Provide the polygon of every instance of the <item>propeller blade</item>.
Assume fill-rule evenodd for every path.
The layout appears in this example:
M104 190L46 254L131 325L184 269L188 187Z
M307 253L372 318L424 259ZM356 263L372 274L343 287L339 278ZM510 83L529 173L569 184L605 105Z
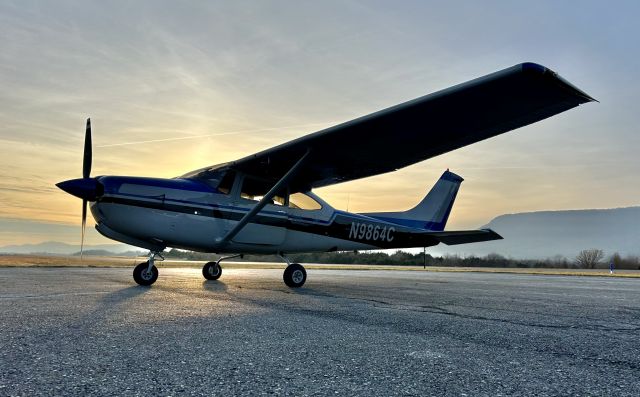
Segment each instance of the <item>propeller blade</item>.
M83 178L89 178L91 172L92 160L92 146L91 131L91 127L90 118L87 118L86 129L84 145L83 166Z
M85 232L86 225L87 209L87 199L83 200L82 215L82 221L81 242L81 252L80 250L81 258L81 262L83 259L83 251Z

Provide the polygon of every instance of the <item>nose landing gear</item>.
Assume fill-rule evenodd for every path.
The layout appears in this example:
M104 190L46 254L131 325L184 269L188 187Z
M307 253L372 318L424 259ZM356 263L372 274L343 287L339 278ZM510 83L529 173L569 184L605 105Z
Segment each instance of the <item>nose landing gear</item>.
M145 286L149 286L153 284L157 279L159 274L158 270L155 265L155 257L158 256L163 260L165 259L157 252L152 252L149 256L149 260L145 262L139 264L134 268L133 273L133 277L135 282L140 285Z

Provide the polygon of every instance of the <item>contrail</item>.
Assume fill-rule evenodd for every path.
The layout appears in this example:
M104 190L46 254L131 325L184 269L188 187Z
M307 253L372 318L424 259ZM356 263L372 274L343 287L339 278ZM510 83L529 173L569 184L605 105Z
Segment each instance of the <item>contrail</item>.
M546 165L532 165L510 166L484 166L458 167L459 169L470 170L506 170L543 169L559 169L582 168L590 168L596 166L610 165L614 164L618 164L621 162L616 160L612 160L610 161L603 161L591 162L587 164L568 164Z
M248 133L273 131L317 126L332 125L337 124L337 122L327 122L323 123L318 123L297 125L281 127L276 127L257 129L232 131L220 133L200 135L169 138L129 142L110 144L95 146L99 148L122 146L151 143L163 142L181 140L201 138Z

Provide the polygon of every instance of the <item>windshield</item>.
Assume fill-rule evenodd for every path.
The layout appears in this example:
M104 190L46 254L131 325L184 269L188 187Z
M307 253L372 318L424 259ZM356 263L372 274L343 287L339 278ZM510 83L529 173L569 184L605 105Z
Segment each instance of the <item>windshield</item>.
M226 194L230 193L234 183L236 172L228 169L206 169L189 174L188 178L198 180L217 190L219 193Z

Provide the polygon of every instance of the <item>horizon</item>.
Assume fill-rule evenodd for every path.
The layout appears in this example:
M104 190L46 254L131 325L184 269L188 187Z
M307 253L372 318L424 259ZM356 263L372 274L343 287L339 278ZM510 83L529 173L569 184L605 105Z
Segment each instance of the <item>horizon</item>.
M78 234L79 226L60 223L49 223L16 219L0 219L0 236L11 231L30 236L40 236L39 239L20 240L16 239L17 242L6 242L0 241L0 249L9 246L35 245L47 243L62 243L70 245L80 245ZM544 209L532 211L526 211L515 213L509 213L499 214L483 223L476 225L476 228L484 227L493 221L504 216L544 213L580 211L603 211L640 208L640 205L631 205L633 206L605 208L582 208L558 210L559 209ZM93 227L86 230L86 240L85 245L126 244L105 238L99 235ZM39 233L41 228L48 229L53 229L54 231ZM25 232L14 227L17 224L26 230ZM473 250L474 245L487 243L477 243L469 247ZM56 240L54 236L65 236ZM434 251L439 249L431 247ZM27 227L30 223L32 227Z
M453 246L438 245L429 248L428 253L435 257L446 257L451 256L463 258L477 257L481 258L496 255L515 261L530 260L542 261L551 259L556 264L558 257L570 260L586 249L600 249L609 257L616 253L625 258L637 258L640 254L637 243L640 238L637 225L640 220L640 206L621 208L526 212L514 214L503 214L493 219L482 227L487 227L508 238L504 240L467 245ZM4 254L41 255L72 255L79 254L80 246L78 242L67 243L53 240L33 244L11 245L0 245L0 253ZM112 241L106 241L102 244L85 244L84 250L87 255L98 255L90 252L97 250L110 252L114 255L128 255L134 252L144 252L140 248ZM373 250L390 254L401 251L417 254L424 252L422 248L403 249ZM75 234L75 227L67 226L68 233Z
M81 202L53 186L56 182L81 176L84 121L91 116L94 135L93 174L172 177L206 166L233 160L302 136L525 61L544 64L600 101L391 173L314 190L334 207L354 212L395 211L413 207L447 167L465 178L447 228L476 228L501 215L526 212L626 208L640 205L640 184L628 181L639 173L637 119L633 105L640 85L634 75L640 64L639 28L633 19L640 9L636 2L622 2L613 7L595 2L583 2L579 8L550 1L516 5L508 2L437 4L414 2L390 5L383 2L351 2L283 4L279 3L173 5L139 2L122 7L106 4L44 3L0 3L1 33L7 38L0 46L0 80L5 88L0 95L0 136L4 149L0 164L0 246L48 241L79 243ZM89 216L86 244L113 243L95 231ZM446 22L463 19L463 26Z

